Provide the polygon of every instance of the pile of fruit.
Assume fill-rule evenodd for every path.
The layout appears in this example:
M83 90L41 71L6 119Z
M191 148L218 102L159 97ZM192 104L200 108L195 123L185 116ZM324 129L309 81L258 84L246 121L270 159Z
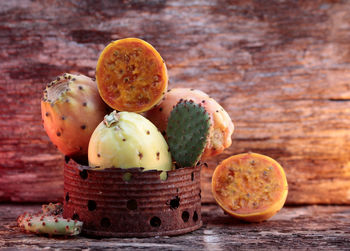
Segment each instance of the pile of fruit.
M44 127L50 139L64 155L97 171L108 168L141 168L142 171L155 170L161 171L160 179L166 180L166 171L194 166L200 161L222 153L230 145L234 126L228 114L217 102L202 91L186 88L168 89L168 77L166 65L159 53L148 42L135 38L127 38L112 42L101 52L96 69L96 80L80 75L66 73L49 83L44 91L41 106ZM254 221L266 220L279 210L284 204L287 194L287 183L283 169L277 162L263 155L249 153L231 157L222 162L216 169L213 176L212 189L216 201L228 213L243 220ZM18 218L19 226L28 231L40 233L74 235L79 233L83 222L64 220L60 214L43 213L38 216L25 214ZM56 223L59 230L54 229Z

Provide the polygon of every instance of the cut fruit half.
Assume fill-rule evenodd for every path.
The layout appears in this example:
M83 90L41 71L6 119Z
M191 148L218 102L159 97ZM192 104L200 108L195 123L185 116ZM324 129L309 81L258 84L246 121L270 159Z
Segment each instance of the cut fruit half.
M286 200L288 192L288 186L286 176L284 171L280 164L268 156L254 153L244 153L229 157L216 167L212 179L212 192L216 201L223 210L234 217L243 220L251 222L260 222L268 219L278 212L283 206Z
M168 85L168 76L166 66L164 61L158 52L149 43L137 38L127 38L114 41L107 46L102 52L97 63L96 74L96 78L100 94L103 100L111 107L119 111L125 111L141 113L150 109L160 101L165 93Z

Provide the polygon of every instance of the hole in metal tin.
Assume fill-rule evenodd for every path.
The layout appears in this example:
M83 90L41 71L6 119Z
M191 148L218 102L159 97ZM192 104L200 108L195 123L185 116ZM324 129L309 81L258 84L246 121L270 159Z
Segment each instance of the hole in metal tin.
M182 218L184 222L188 222L190 216L188 211L183 211L182 216Z
M65 163L68 163L70 159L71 158L65 155L64 157Z
M66 202L68 202L70 198L69 195L69 193L67 191L65 198Z
M196 211L195 211L193 215L193 220L194 222L198 221L198 215Z
M89 211L94 211L96 209L97 205L95 201L93 200L89 200L88 202L88 206L87 204Z
M80 220L79 215L76 213L74 213L72 217L73 220Z
M161 225L161 221L160 218L156 217L158 216L153 216L155 217L152 217L150 221L150 225L153 227L159 227Z
M180 198L177 196L171 200L170 203L170 208L173 209L177 209L179 207L180 203Z
M103 218L102 218L100 223L102 227L107 228L111 226L111 222L110 222L109 218L105 218L107 217Z
M191 181L194 181L194 172L192 172L191 175Z
M163 171L162 173L161 171L160 178L162 181L166 181L168 177L167 171Z
M81 171L80 170L79 174L81 178L85 180L86 179L88 178L88 173L86 169L85 169Z
M135 199L131 199L127 201L127 208L130 210L136 210L137 208L137 201Z
M132 177L132 174L128 172L124 174L123 175L123 180L127 182L130 181L131 181Z

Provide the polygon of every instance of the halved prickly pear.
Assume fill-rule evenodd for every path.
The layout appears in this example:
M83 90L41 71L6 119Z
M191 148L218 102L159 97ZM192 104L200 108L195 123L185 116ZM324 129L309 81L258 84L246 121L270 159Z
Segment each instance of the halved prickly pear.
M196 104L192 101L182 101L177 104L171 112L167 126L167 137L171 155L178 165L182 167L188 167L195 166L199 160L205 148L210 128L210 120L209 115L206 111L200 104Z
M118 112L115 111L105 117L104 121L96 128L91 137L89 145L89 165L98 169L113 168L134 168L141 167L145 170L154 170L167 171L171 170L172 163L170 154L168 150L168 146L164 138L155 126L147 119L137 113L129 112Z
M221 164L217 166L212 177L212 192L216 201L223 210L234 217L245 221L254 222L260 222L268 219L278 212L283 206L286 200L288 192L288 186L286 176L284 171L280 164L268 156L254 153L245 153L232 156L224 160Z
M143 40L135 38L127 38L114 41L107 46L102 52L98 60L96 71L96 76L99 92L104 101L112 108L119 111L127 111L140 113L150 109L160 101L166 91L168 84L168 78L167 69L163 59L153 46Z
M66 73L61 76L58 76L57 79L48 84L44 91L41 103L41 110L44 127L50 139L64 155L74 158L79 161L83 159L87 159L88 144L92 133L108 111L108 107L103 101L99 95L97 88L96 82L92 79L83 75L68 74Z
M227 113L215 100L211 98L205 93L199 90L184 88L175 88L168 91L161 102L154 108L146 112L145 116L158 127L158 128L165 136L169 116L174 106L181 100L191 100L203 106L210 116L211 124L209 135L205 149L202 155L202 160L219 154L223 152L226 148L230 146L232 142L231 137L234 130L234 126L230 117Z

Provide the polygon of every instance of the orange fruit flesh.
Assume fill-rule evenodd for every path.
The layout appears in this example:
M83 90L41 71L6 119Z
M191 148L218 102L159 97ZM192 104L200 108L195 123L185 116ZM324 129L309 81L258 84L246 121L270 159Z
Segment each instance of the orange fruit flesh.
M283 207L288 193L288 187L286 177L283 168L274 160L266 156L253 153L246 153L233 156L223 161L215 170L212 180L212 190L214 197L220 206L228 213L241 219L249 221L260 221L268 219Z
M164 62L159 53L149 44L141 39L133 38L128 38L115 41L111 43L104 49L99 58L96 71L96 78L100 94L104 101L111 107L120 111L142 112L151 108L160 101L163 96L168 84L167 70Z

